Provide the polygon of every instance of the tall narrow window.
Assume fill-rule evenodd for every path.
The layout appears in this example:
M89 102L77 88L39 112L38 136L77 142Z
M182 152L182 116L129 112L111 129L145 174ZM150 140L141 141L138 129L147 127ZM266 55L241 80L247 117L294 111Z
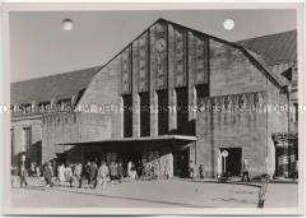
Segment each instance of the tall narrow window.
M24 150L26 154L27 157L29 157L30 153L31 143L32 145L31 132L31 127L25 127L23 128L24 134Z
M140 98L140 135L143 136L149 136L150 134L150 102L149 93L147 92L143 93L141 93L139 94Z
M188 106L188 92L187 88L178 88L177 90L176 88L177 104L177 133L180 134L187 134L191 132L192 131L188 128L192 128L191 127L188 122L188 111L189 113Z
M158 100L158 135L166 135L168 132L168 123L169 119L168 114L168 90L161 90L157 92Z
M128 94L130 95L124 95L122 96L123 100L124 110L123 119L123 123L124 137L131 137L132 135L132 101L132 95Z

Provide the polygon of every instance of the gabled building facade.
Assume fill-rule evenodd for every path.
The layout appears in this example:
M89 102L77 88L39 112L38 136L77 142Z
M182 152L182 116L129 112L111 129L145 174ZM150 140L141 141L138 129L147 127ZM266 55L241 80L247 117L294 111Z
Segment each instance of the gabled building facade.
M165 20L159 19L105 65L82 71L48 77L60 81L57 88L45 87L44 92L48 92L46 99L37 99L45 95L27 83L45 84L47 78L12 84L12 102L16 107L21 104L29 104L33 107L44 108L48 106L50 110L41 109L37 115L23 112L21 118L14 113L12 117L12 136L13 154L17 155L21 152L31 150L34 141L40 141L41 153L32 156L28 153L29 160L43 162L54 159L67 162L83 162L90 160L122 161L125 163L131 159L139 168L144 169L157 163L161 178L165 175L165 168L170 165L174 176L187 177L190 162L194 163L198 168L200 164L204 164L206 176L213 177L225 171L234 176L240 176L242 161L247 160L251 177L266 173L273 175L277 172L281 176L289 176L288 165L280 165L287 154L283 152L279 158L276 135L281 134L285 137L291 134L291 113L273 108L293 104L291 99L292 93L287 87L291 82L284 67L275 73L272 66L265 63L265 57L257 51L249 47L251 41L233 43ZM25 101L17 97L28 91L23 87L28 87L37 98L32 100L32 95ZM39 132L38 136L27 138L27 129L30 125L32 132ZM16 140L23 135L24 141Z

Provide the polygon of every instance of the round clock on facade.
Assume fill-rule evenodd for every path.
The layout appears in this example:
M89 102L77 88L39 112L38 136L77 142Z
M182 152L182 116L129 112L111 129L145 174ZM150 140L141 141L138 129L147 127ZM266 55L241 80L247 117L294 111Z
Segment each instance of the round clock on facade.
M157 40L155 44L157 51L159 51L160 52L165 50L166 46L166 40L163 38L161 38Z

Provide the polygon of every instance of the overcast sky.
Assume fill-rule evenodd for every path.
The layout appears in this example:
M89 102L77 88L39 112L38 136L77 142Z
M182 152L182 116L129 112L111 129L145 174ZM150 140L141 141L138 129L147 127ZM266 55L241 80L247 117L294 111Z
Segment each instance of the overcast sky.
M11 82L34 78L54 74L67 72L75 70L104 64L149 26L159 18L163 18L230 41L233 41L296 29L296 11L292 10L203 10L199 11L147 11L143 12L139 11L113 12L98 11L84 12L11 12L10 17L11 68ZM74 29L71 31L64 31L61 24L66 17L74 21ZM231 30L225 30L223 26L223 21L228 18L235 20L235 27Z

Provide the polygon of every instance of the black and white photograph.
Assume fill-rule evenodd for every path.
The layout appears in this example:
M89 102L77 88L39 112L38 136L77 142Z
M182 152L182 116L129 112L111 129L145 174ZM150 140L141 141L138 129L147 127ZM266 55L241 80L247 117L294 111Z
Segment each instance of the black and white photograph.
M156 3L151 6L144 4L99 5L95 8L89 4L76 6L70 5L52 7L8 5L4 14L5 26L5 66L3 86L7 91L1 109L4 119L5 140L4 149L5 206L7 214L185 214L300 214L303 203L302 182L303 155L300 125L304 110L302 102L304 98L300 82L303 77L301 45L302 36L300 3L264 5L258 4L227 4L223 6L210 4L175 4L168 6Z

